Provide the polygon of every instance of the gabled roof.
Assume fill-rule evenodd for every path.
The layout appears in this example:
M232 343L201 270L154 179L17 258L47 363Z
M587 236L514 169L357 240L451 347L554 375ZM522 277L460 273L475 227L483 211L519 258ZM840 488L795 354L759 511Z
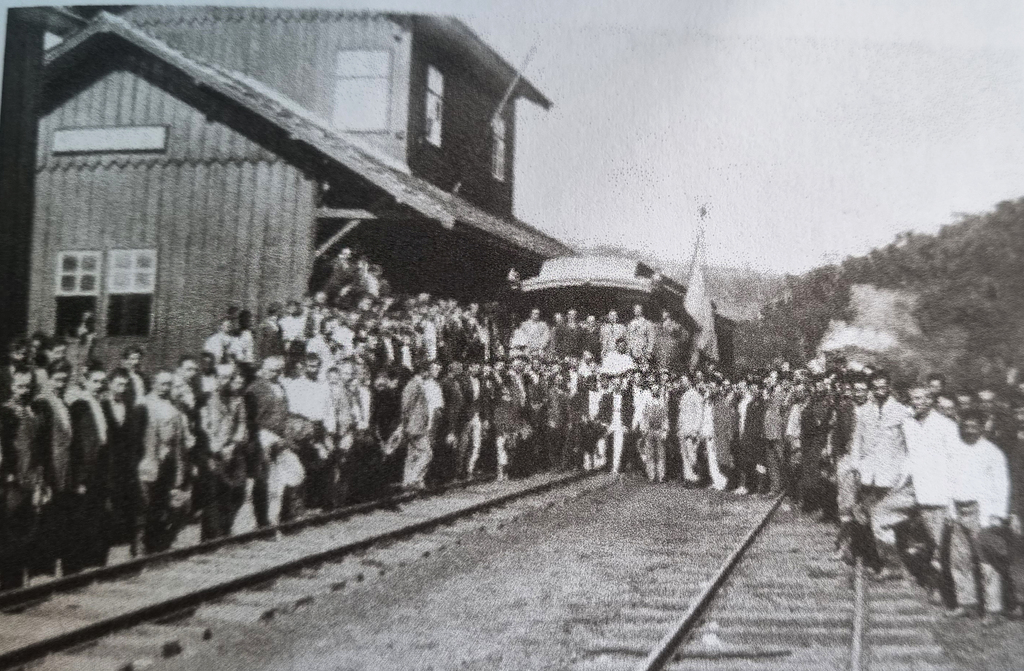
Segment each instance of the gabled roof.
M297 103L250 77L189 57L143 31L124 19L102 11L86 28L69 38L46 54L47 70L58 69L88 43L110 37L125 41L150 56L174 68L192 80L195 85L212 91L279 128L294 142L304 143L329 160L349 170L390 195L398 202L448 227L460 222L512 243L544 258L571 252L566 245L519 220L498 218L455 195L446 192L422 179L408 173L407 168L364 147L334 130L324 121Z
M134 24L144 28L148 25L194 25L216 22L329 22L351 17L368 18L380 17L411 27L445 43L465 56L484 74L506 88L515 79L517 70L463 22L453 17L411 13L325 9L310 9L255 7L141 5L130 10L125 17ZM526 78L519 78L514 94L525 98L546 109L551 108L552 102Z

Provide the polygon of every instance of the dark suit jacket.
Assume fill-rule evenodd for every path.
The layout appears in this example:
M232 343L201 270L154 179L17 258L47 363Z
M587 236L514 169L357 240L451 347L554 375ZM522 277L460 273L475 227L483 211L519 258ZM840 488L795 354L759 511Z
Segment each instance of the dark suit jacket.
M585 346L585 333L578 323L574 326L565 325L564 348L566 355L576 357L580 357Z
M583 349L591 352L596 358L600 356L601 350L601 343L600 330L598 329L591 330L587 329L582 329L582 335Z
M124 420L120 424L114 415L111 402L106 400L101 403L107 422L110 483L113 490L124 492L124 488L131 487L138 478L138 465L143 453L143 439L146 423L146 412L144 407L128 403L126 398Z
M287 420L289 415L287 399L283 395L279 397L275 392L273 383L263 378L258 378L249 385L245 395L246 408L250 425L250 437L255 438L258 434L258 429L264 429L270 431L284 439L286 432Z
M27 485L31 472L38 464L38 429L39 419L34 413L25 420L35 425L24 427L16 409L5 403L0 409L0 485L10 479L17 483ZM17 437L20 429L26 429L28 441L18 441Z
M127 404L134 406L150 391L150 382L148 378L145 374L140 373L139 375L142 381L142 393L140 396L136 390L134 381L130 379L125 395L125 400Z
M85 486L89 494L101 495L106 492L109 484L109 454L89 402L80 399L73 402L69 407L72 423L72 438L70 446L70 468L71 482L74 487Z
M765 402L761 395L756 395L747 406L742 435L740 437L740 444L747 449L756 449L764 439L764 434Z
M72 440L73 424L65 425L55 410L53 404L61 401L53 397L44 395L36 398L32 405L40 421L38 438L39 452L39 460L42 467L44 482L56 492L63 492L71 486L70 469L70 445Z
M440 383L444 397L444 403L442 423L442 434L459 433L468 419L466 412L467 406L462 378L448 376Z
M603 395L600 402L597 419L604 424L610 424L612 420L614 407L613 402L613 397L615 393L620 393L622 398L620 410L621 416L621 424L627 431L630 430L632 424L634 411L634 405L631 391L627 389L621 392L608 392Z
M494 395L495 392L493 383L489 379L482 377L478 378L479 386L479 392L475 397L473 392L472 377L467 375L463 381L463 392L466 403L466 415L468 419L478 412L482 420L489 420L493 409Z
M257 359L264 359L270 356L280 356L284 354L284 345L280 329L264 321L255 330L255 334L256 355Z
M11 398L11 386L13 381L13 377L10 365L6 364L0 366L0 404L6 403Z

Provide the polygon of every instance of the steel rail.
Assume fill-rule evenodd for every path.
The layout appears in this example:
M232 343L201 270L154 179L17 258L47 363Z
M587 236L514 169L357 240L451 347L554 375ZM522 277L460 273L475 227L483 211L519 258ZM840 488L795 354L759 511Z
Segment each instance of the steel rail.
M376 500L343 507L332 511L305 516L288 522L259 528L249 531L137 557L126 561L90 569L42 583L0 592L0 612L6 611L97 582L114 579L140 572L144 568L162 563L183 560L230 546L276 537L278 533L285 534L346 519L353 516L378 510L419 499L440 495L450 491L488 482L492 478L475 478L467 480L460 480L442 487L416 492L406 492Z
M773 502L770 508L721 565L710 582L692 603L686 611L643 662L637 667L637 671L659 671L671 660L680 644L693 630L703 613L713 600L746 552L766 526L783 501L785 495L780 495Z
M206 602L246 588L255 586L295 571L367 549L382 542L404 538L510 502L598 475L604 471L585 471L574 473L527 488L484 500L451 512L412 522L397 529L310 553L298 558L285 560L267 568L253 570L206 587L199 588L184 595L167 599L155 604L132 608L82 624L78 627L23 646L0 652L0 670L16 667L48 655L142 623L189 610Z
M863 559L858 555L854 568L854 585L855 597L853 619L853 630L851 642L849 671L863 671L863 646L867 614L866 589L864 573Z

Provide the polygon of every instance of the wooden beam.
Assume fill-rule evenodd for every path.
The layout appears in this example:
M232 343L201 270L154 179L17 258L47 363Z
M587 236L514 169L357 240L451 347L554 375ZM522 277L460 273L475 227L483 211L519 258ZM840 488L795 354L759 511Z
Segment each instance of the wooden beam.
M369 211L364 209L333 208L325 207L319 207L316 211L316 218L321 219L340 219L353 220L376 219L376 215Z
M322 245L316 250L314 259L318 259L321 257L343 238L353 230L363 220L359 219L351 219L338 231L334 234Z

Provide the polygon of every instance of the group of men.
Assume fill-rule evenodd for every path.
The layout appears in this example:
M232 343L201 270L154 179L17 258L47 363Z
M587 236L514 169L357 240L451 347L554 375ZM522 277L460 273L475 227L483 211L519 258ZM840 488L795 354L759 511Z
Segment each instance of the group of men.
M838 510L841 545L858 538L858 529L870 528L869 543L853 543L852 550L862 553L878 580L901 579L909 569L929 588L933 601L947 605L951 616L993 615L1017 611L1021 605L1021 521L1024 498L1024 395L1010 395L1002 402L992 389L947 395L941 376L933 376L928 384L909 389L909 406L895 399L888 375L877 373L870 378L870 396L863 386L855 397L854 426L848 452L837 462ZM920 542L907 541L917 529Z
M550 325L543 321L539 308L532 309L528 318L517 327L509 339L509 347L513 350L558 361L574 358L579 360L587 351L595 360L620 359L618 363L605 367L617 373L625 371L616 369L623 361L615 355L628 355L629 361L625 363L626 368L636 367L642 370L681 372L685 367L683 356L688 334L668 311L662 311L660 324L653 322L646 317L643 305L633 305L633 317L627 324L621 323L617 310L611 309L600 323L593 314L580 321L577 309L554 313Z
M141 349L128 349L113 369L91 361L72 366L61 339L14 342L0 376L0 590L22 585L27 577L58 571L68 574L105 563L110 547L125 543L133 554L166 551L187 523L198 520L202 540L283 521L307 511L380 498L398 486L412 491L490 471L501 480L549 469L636 469L654 483L676 478L688 486L709 486L738 495L787 493L809 511L819 510L840 522L840 545L852 539L881 579L897 575L907 552L897 551L897 532L915 524L926 531L932 587L939 588L938 574L952 573L958 614L982 604L992 613L1003 609L1015 545L1020 536L1020 485L1012 464L1024 450L1024 411L1017 402L1012 418L991 392L948 396L939 381L911 391L909 408L893 398L888 377L772 370L730 379L711 367L686 373L684 329L667 313L655 325L638 305L627 325L612 310L601 324L572 310L546 324L537 310L507 334L476 306L431 298L386 296L377 289L314 294L283 309L273 306L260 324L252 324L245 313L229 313L197 356L181 356L175 369L144 375ZM974 586L970 568L979 556L982 583Z

